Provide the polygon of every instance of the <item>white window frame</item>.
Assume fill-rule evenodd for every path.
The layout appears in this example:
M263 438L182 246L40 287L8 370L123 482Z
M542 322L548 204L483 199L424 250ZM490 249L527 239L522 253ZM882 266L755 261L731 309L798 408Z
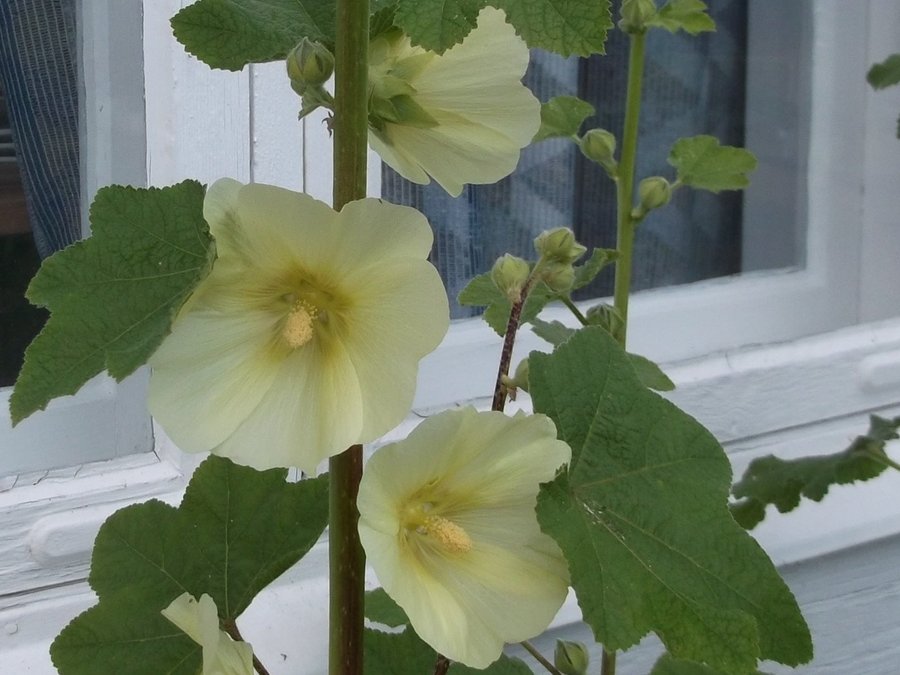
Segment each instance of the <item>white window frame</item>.
M671 398L705 423L725 444L739 473L752 457L771 452L785 457L838 450L866 428L866 414L900 415L900 320L896 318L900 251L896 182L900 164L894 136L900 97L896 91L870 92L862 79L869 64L882 59L900 45L900 7L892 0L817 3L812 96L816 114L811 131L809 241L805 270L750 275L637 294L633 301L630 348L664 363L679 387ZM147 165L150 184L165 185L190 177L208 182L223 175L298 188L330 201L331 147L319 116L309 118L298 129L293 111L298 104L277 63L236 72L211 71L185 54L170 36L169 18L182 4L177 0L144 2L145 85L147 100ZM47 643L76 612L94 602L85 585L63 586L85 578L93 535L106 515L123 505L153 496L175 502L199 456L184 456L157 431L155 451L49 473L44 479L0 492L0 552L0 626L0 666L31 664L44 673ZM757 534L777 563L792 562L900 532L900 510L896 498L900 478L890 475L860 486L836 489L823 504L805 505L790 516L771 515ZM441 347L422 363L415 413L464 402L486 403L492 386L500 340L478 319L455 322ZM247 613L253 643L273 652L286 644L284 615L324 598L323 545L318 544L308 560L269 590L279 610ZM290 623L290 641L320 659L323 617L300 618L309 631L307 639ZM519 355L545 346L525 329L518 348ZM370 157L370 194L378 194L379 159ZM840 192L829 187L841 171L850 187ZM570 601L557 621L564 623L578 617ZM866 48L847 48L848 36L855 36ZM550 309L548 318L564 318L565 311ZM863 223L861 236L846 223ZM837 127L850 133L828 133Z
M146 184L145 124L143 98L143 65L136 50L140 46L141 16L139 4L112 0L88 1L79 0L77 26L80 54L80 138L82 177L82 228L85 235L89 233L88 206L98 187L112 183L142 185ZM0 489L34 480L50 470L75 464L116 458L153 450L153 443L145 403L146 374L139 374L118 384L106 375L97 376L75 396L54 400L46 411L38 412L13 429L8 412L12 387L0 390Z

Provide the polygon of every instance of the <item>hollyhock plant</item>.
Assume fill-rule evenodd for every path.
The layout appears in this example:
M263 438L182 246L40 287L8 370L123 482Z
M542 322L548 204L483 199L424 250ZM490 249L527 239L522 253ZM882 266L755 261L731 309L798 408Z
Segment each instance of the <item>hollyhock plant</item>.
M403 441L382 447L370 459L364 471L358 498L360 538L383 589L405 610L416 633L441 654L475 668L483 668L499 657L504 644L529 639L545 630L567 596L568 568L554 541L540 531L534 510L540 483L551 480L559 468L570 459L570 448L557 438L553 422L541 415L509 417L499 412L480 412L466 408L440 413L424 421Z
M252 646L245 642L232 640L220 627L216 604L209 595L203 594L198 601L188 593L183 593L160 613L202 647L203 661L201 675L254 675Z
M378 36L371 43L369 64L370 112L369 142L387 164L407 179L425 185L433 177L451 196L459 196L465 183L493 183L510 174L517 165L521 149L529 144L540 126L540 103L521 82L529 60L529 48L506 21L502 10L486 6L479 15L477 25L462 42L440 55L412 45L408 37L395 29Z
M168 337L153 356L148 407L177 445L188 451L212 451L258 469L292 466L311 472L323 460L355 444L373 440L395 426L407 414L413 398L419 359L437 346L449 326L447 297L436 270L426 259L433 240L426 218L415 210L369 198L349 203L339 213L309 196L276 187L222 179L208 188L203 211L215 239L218 257L211 272L181 310Z

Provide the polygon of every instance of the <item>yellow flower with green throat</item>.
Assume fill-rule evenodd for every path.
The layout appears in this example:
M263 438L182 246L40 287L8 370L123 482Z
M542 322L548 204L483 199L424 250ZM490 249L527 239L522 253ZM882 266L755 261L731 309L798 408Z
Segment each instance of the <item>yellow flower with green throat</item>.
M476 26L462 42L440 55L415 46L396 28L373 38L369 51L370 127L369 142L384 161L405 178L419 184L427 184L433 177L451 196L458 196L466 183L482 184L493 183L510 174L516 167L521 149L529 144L540 126L540 103L521 82L529 61L528 48L506 21L502 10L486 7L479 14Z
M419 360L439 344L449 325L448 299L436 270L426 259L432 244L432 230L419 211L369 198L352 202L338 212L309 196L273 186L240 183L224 178L208 188L203 211L215 239L218 257L209 276L200 284L174 322L172 331L149 361L152 368L148 403L151 412L177 446L188 451L211 451L259 469L293 465L310 473L324 459L356 443L370 442L392 428L408 413L414 394Z
M542 415L508 415L465 408L438 414L424 421L403 441L378 449L365 467L358 498L360 536L369 560L386 592L405 610L416 633L441 654L472 667L484 668L500 656L504 644L526 640L544 631L564 601L568 586L567 564L554 541L540 531L534 510L540 483L552 480L559 468L570 459L570 448L557 438L553 421Z

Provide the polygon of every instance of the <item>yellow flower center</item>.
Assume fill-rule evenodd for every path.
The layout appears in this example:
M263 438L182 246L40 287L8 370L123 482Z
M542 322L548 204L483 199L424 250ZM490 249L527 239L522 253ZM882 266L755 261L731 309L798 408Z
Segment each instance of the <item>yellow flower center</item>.
M425 534L431 537L446 551L452 553L465 553L471 551L473 547L472 540L463 528L449 520L439 516L428 516L421 527Z
M300 348L309 342L314 335L314 321L317 317L318 310L299 300L293 307L286 320L281 334L286 343L293 349Z
M411 506L405 508L404 523L406 529L426 538L448 553L465 553L471 551L473 547L473 543L467 532L462 527L448 519L437 515L428 515L434 506L428 503Z

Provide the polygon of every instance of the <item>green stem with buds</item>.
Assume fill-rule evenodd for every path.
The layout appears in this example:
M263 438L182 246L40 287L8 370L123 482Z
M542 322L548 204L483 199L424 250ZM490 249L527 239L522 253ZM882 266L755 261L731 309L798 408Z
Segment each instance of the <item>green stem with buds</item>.
M637 149L639 120L646 37L645 33L629 34L630 47L625 116L617 183L617 247L619 254L615 270L614 305L623 322L621 341L625 347L627 331L628 306L631 281L634 235L637 224L631 214L633 203L635 168Z
M356 499L362 472L362 445L356 445L330 460L329 559L330 584L329 617L329 675L361 675L363 671L364 591L365 555L358 537ZM337 26L335 48L335 100L333 128L334 134L334 209L339 210L348 202L365 197L366 189L369 0L336 0Z
M635 230L638 223L632 216L640 110L646 39L646 32L629 33L630 46L625 115L617 180L617 248L619 256L616 262L614 293L614 306L621 318L622 325L619 341L624 349L626 345L628 321L628 306L631 287L631 279ZM616 675L616 653L608 651L604 646L602 654L601 675Z

